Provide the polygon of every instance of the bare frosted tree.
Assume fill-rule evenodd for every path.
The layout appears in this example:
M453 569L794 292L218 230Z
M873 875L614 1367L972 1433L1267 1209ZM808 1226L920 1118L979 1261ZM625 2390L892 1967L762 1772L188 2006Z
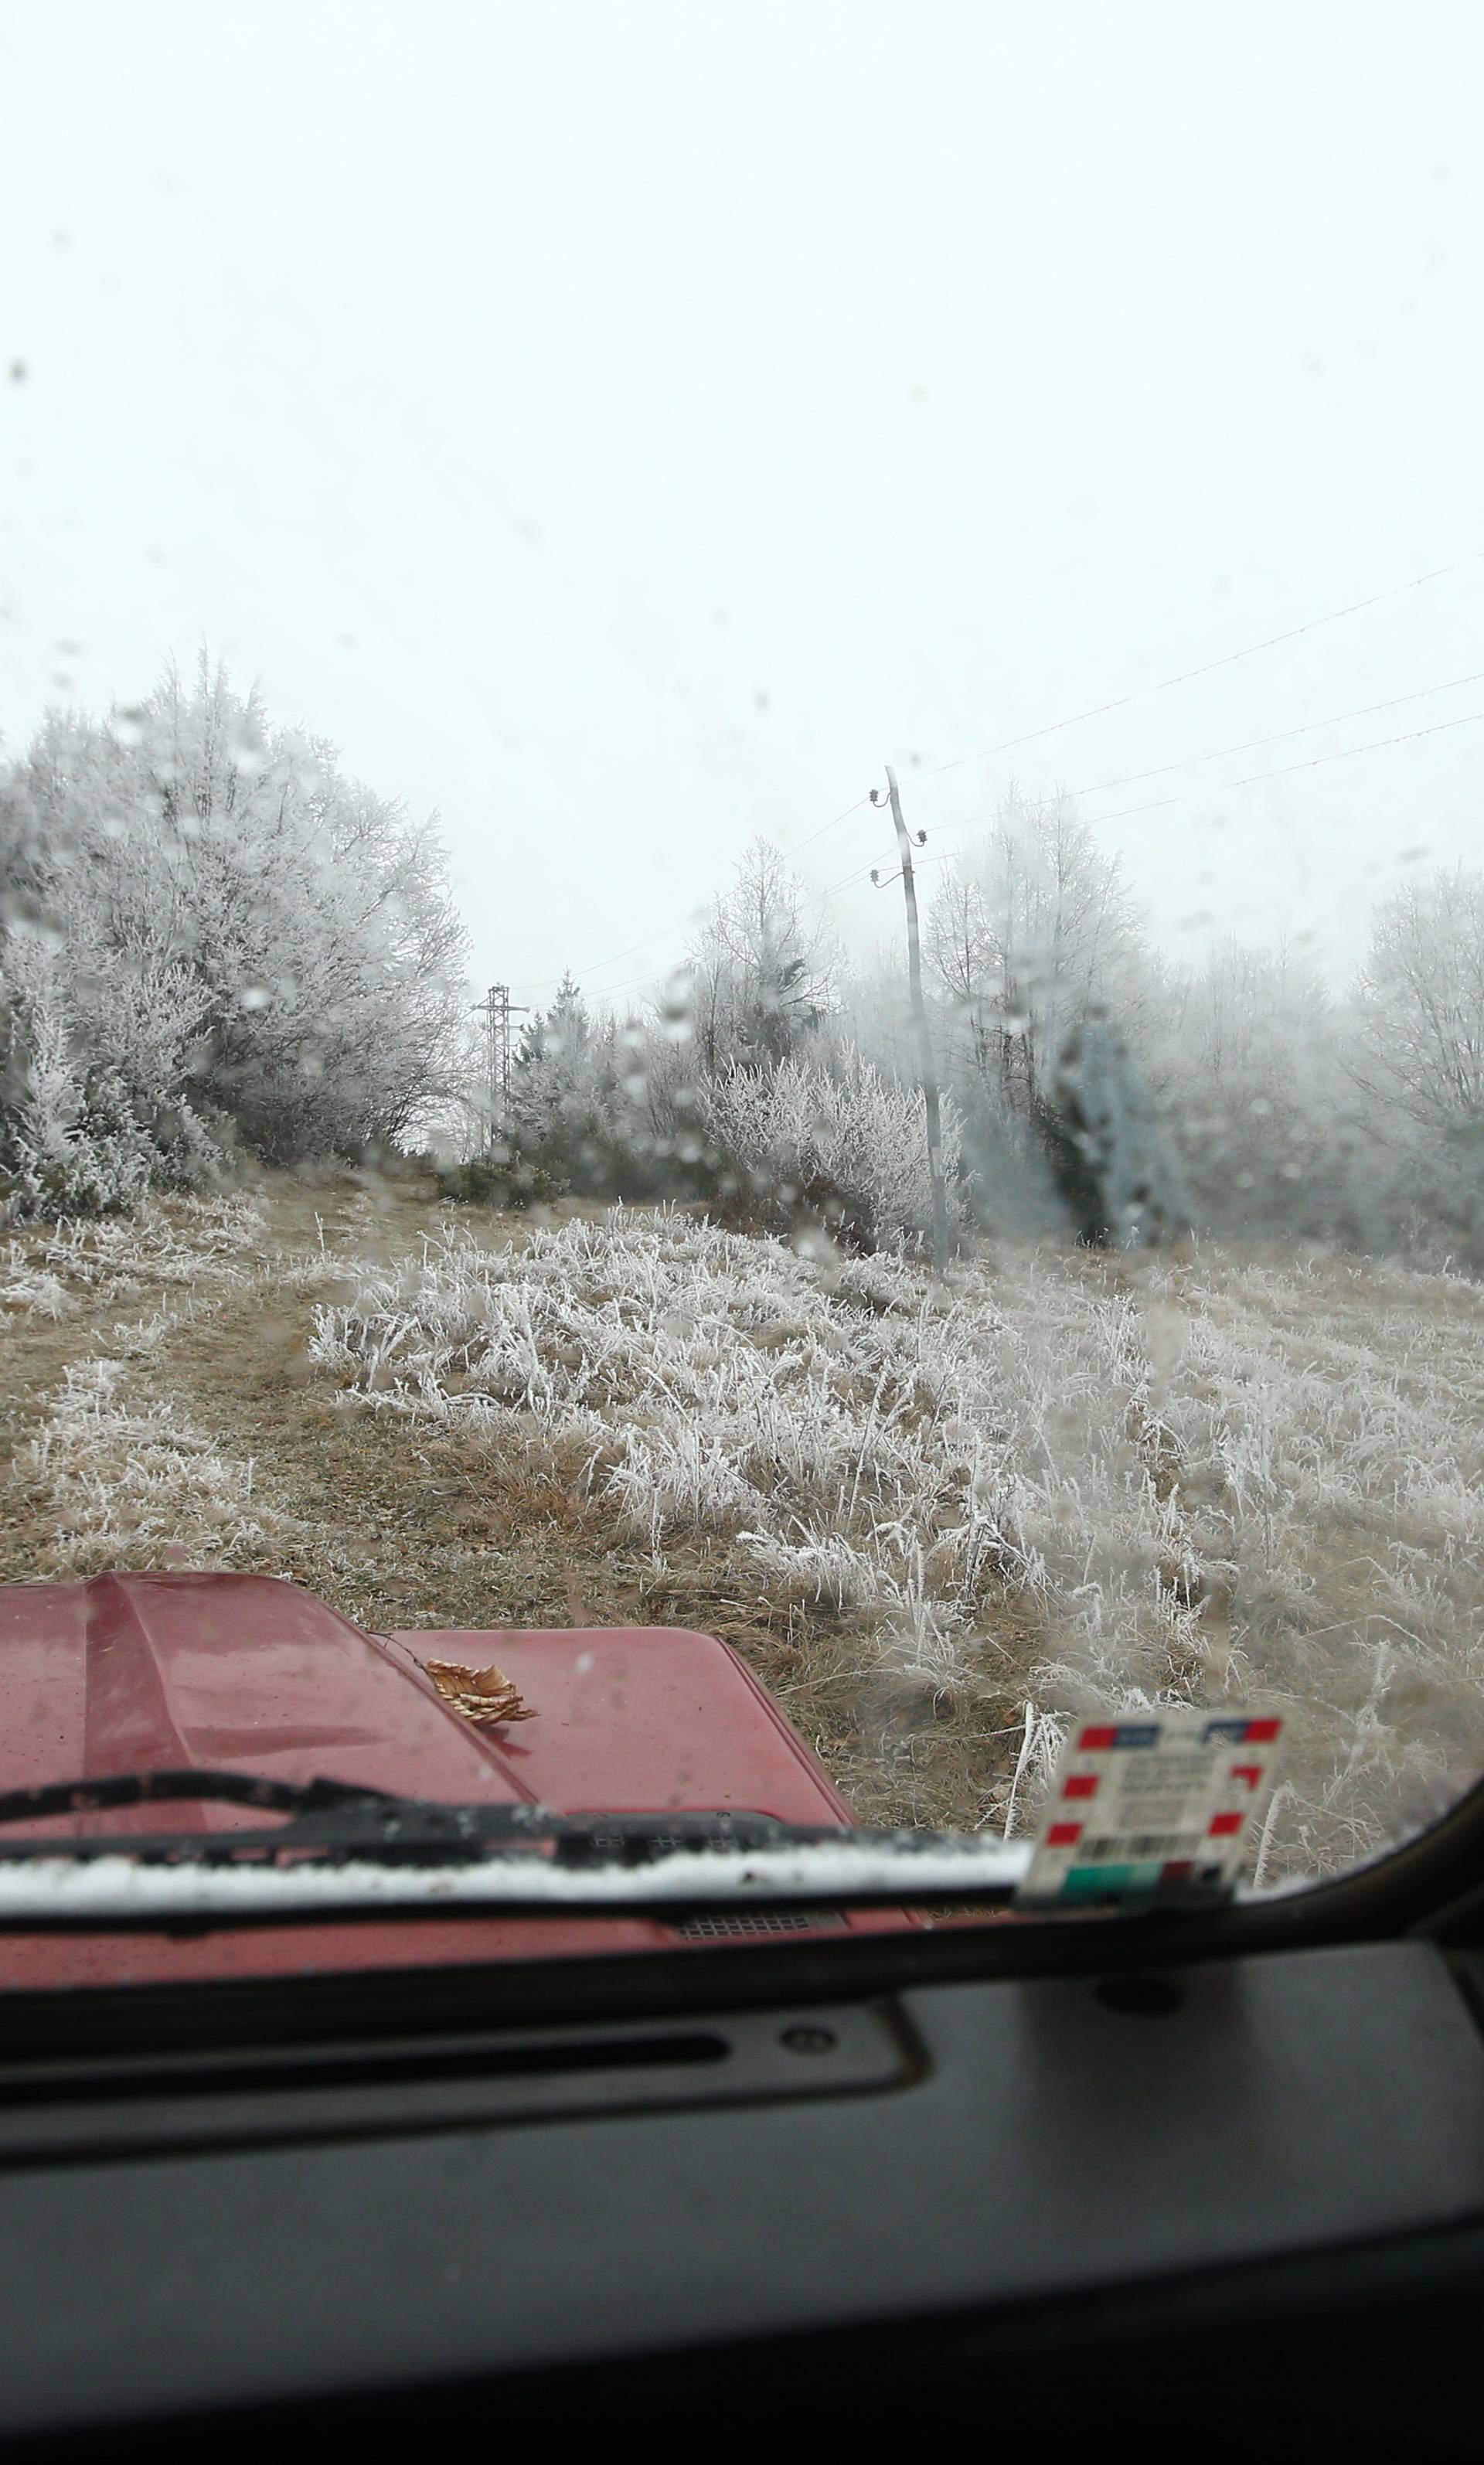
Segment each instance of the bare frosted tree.
M1340 1063L1337 1007L1317 966L1286 944L1264 949L1229 941L1212 948L1198 965L1153 975L1141 1033L1151 1078L1187 1168L1197 1221L1214 1232L1251 1235L1343 1233L1352 1223L1354 1126Z
M1105 855L1065 797L1035 803L1011 790L981 841L952 869L934 901L926 934L929 960L955 1018L954 1056L959 1069L994 1090L1008 1110L1026 1118L1046 1090L1065 1039L1095 1006L1113 1010L1127 1027L1136 996L1142 936L1117 857Z
M1463 1237L1473 1264L1484 1265L1484 875L1457 865L1406 885L1376 909L1369 950L1356 983L1348 1070L1367 1104L1370 1126L1402 1165L1403 1216L1430 1216Z
M760 836L744 853L729 889L720 897L691 944L688 967L695 1066L707 1078L739 1062L775 1065L795 1054L827 1012L839 952L831 934L808 916L806 894L775 848Z
M1369 952L1358 977L1352 1073L1359 1085L1403 1122L1436 1136L1484 1120L1484 876L1459 866L1406 885L1376 909Z

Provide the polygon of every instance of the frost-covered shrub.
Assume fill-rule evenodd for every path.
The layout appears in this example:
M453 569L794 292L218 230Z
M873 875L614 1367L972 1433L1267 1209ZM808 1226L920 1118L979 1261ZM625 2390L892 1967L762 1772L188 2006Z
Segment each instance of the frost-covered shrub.
M270 1160L359 1154L398 1140L459 1077L466 1015L456 975L463 945L433 832L340 774L333 747L294 731L270 728L255 698L243 700L203 664L193 691L171 675L141 707L100 721L54 714L27 756L0 779L0 1142L11 1212L133 1205L145 1185L197 1186L210 1173L224 1131Z
M435 1177L438 1197L455 1204L483 1206L500 1210L521 1211L551 1203L565 1193L565 1185L540 1163L529 1163L518 1149L502 1144L498 1153L439 1169Z
M126 951L107 953L74 906L67 938L59 943L30 930L13 931L0 943L0 1051L3 1055L3 1094L0 1098L0 1212L14 1221L131 1210L149 1188L190 1189L209 1187L223 1160L217 1141L186 1096L190 1055L206 1003L185 969Z
M860 1249L920 1239L932 1227L932 1198L922 1101L918 1090L887 1079L852 1047L844 1047L829 1070L803 1060L786 1061L776 1069L735 1067L700 1089L701 1124L715 1154L719 1186L739 1200L741 1210L782 1230L817 1215L844 1245ZM960 1137L957 1112L945 1103L942 1123L943 1166L952 1190L963 1191L957 1175Z

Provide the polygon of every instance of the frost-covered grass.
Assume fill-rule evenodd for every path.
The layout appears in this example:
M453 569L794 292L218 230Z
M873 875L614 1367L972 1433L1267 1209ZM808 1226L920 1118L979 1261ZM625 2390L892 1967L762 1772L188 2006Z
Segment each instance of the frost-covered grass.
M144 1398L132 1389L127 1364L117 1359L94 1358L71 1367L37 1433L25 1452L22 1468L48 1498L53 1521L47 1572L78 1577L124 1566L220 1562L262 1543L266 1536L252 1508L253 1464L225 1455L171 1401Z
M0 1309L55 1320L71 1313L86 1298L105 1301L123 1300L156 1288L200 1291L241 1283L264 1236L265 1217L261 1204L247 1194L150 1203L138 1216L75 1218L9 1238L0 1250Z
M1466 1279L1335 1257L1239 1259L1227 1253L1148 1272L1145 1317L1167 1355L1159 1402L1180 1475L1187 1542L1207 1590L1201 1615L1212 1665L1225 1656L1224 1684L1286 1712L1292 1743L1274 1824L1271 1871L1332 1866L1375 1845L1397 1821L1439 1806L1484 1766L1484 1291Z
M928 1671L957 1667L949 1639L977 1630L980 1607L1022 1563L1021 1542L1004 1517L1006 1432L963 1408L1003 1329L960 1324L962 1313L901 1263L879 1259L819 1266L777 1245L722 1232L680 1215L649 1218L617 1211L606 1221L536 1232L525 1248L491 1251L450 1230L417 1260L365 1278L353 1302L316 1311L315 1358L343 1373L362 1401L475 1429L490 1443L557 1450L582 1487L617 1506L621 1522L655 1553L688 1535L723 1536L772 1596L881 1613Z
M1033 1817L1069 1718L1170 1696L1283 1710L1295 1743L1264 1857L1267 1878L1335 1868L1484 1766L1484 1288L1370 1262L1221 1248L1144 1260L1007 1242L934 1285L918 1264L730 1234L684 1214L627 1212L549 1227L437 1228L410 1256L401 1254L427 1212L337 1193L327 1244L311 1197L284 1186L253 1202L170 1203L138 1223L60 1228L0 1247L0 1296L16 1399L5 1539L8 1571L65 1577L112 1565L251 1565L301 1578L368 1623L481 1627L667 1617L733 1638L867 1816L1020 1829Z
M48 1577L76 1577L111 1566L227 1561L264 1543L264 1532L251 1506L253 1465L218 1450L170 1394L154 1391L146 1369L178 1328L209 1321L225 1300L249 1292L264 1243L267 1217L257 1200L241 1196L178 1200L149 1207L139 1219L74 1219L10 1240L0 1252L0 1308L14 1328L54 1327L107 1348L78 1353L53 1365L29 1437L15 1455L8 1522L32 1543L25 1570Z
M0 1308L55 1321L78 1307L77 1297L55 1272L36 1263L29 1244L17 1239L11 1239L0 1256Z
M496 1464L554 1467L663 1567L668 1553L706 1546L738 1593L796 1623L806 1672L813 1635L855 1635L863 1690L898 1686L989 1742L958 1819L1005 1822L1013 1766L1016 1821L1033 1810L1063 1721L1091 1707L1175 1697L1283 1708L1295 1746L1264 1856L1268 1878L1341 1863L1484 1759L1484 1295L1466 1283L1367 1265L1198 1255L1179 1263L1104 1259L1027 1245L957 1269L942 1288L900 1260L850 1261L725 1233L683 1215L615 1212L493 1251L446 1226L416 1258L363 1276L353 1299L317 1309L312 1351L357 1404L460 1432Z

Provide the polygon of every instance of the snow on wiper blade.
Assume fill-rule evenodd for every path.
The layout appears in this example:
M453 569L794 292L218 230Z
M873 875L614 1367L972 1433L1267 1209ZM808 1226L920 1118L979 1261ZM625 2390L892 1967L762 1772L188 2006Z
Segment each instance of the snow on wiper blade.
M890 1834L879 1847L870 1836L837 1832L831 1839L745 1851L715 1843L665 1851L641 1864L506 1851L470 1861L412 1862L311 1857L289 1863L151 1858L116 1851L101 1857L0 1858L0 1931L133 1929L337 1921L383 1917L612 1918L647 1913L676 1917L796 1907L926 1907L939 1903L1008 1906L1029 1867L1030 1845L962 1841L950 1846Z
M218 1787L204 1792L201 1773L145 1776L147 1790L125 1781L16 1794L0 1800L1 1822L18 1795L27 1797L26 1815L101 1810L99 1791L113 1805L214 1794L234 1802L297 1813L272 1829L0 1844L0 1930L299 1922L358 1916L616 1916L647 1910L675 1916L825 1901L838 1905L928 1905L944 1899L1005 1904L1023 1878L1030 1857L1029 1843L1008 1846L971 1835L795 1826L755 1812L554 1814L524 1805L454 1806L381 1795L340 1783L255 1782L251 1775L214 1775Z

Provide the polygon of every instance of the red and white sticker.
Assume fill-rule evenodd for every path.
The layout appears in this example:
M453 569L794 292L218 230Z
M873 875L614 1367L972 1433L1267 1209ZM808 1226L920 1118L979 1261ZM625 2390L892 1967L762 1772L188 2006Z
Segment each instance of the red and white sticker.
M1030 1869L1016 1896L1021 1902L1068 1902L1230 1894L1245 1868L1253 1831L1271 1797L1283 1722L1276 1717L1213 1712L1183 1706L1080 1723L1070 1736L1047 1803Z

